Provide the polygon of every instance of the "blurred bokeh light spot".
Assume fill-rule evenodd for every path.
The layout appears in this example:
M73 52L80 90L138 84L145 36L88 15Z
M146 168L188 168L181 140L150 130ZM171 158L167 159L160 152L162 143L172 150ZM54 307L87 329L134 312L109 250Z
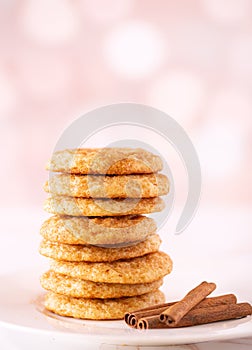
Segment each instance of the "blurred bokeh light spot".
M71 2L64 0L30 0L25 2L21 19L23 28L25 32L29 37L46 44L60 44L73 38L78 28L78 17Z
M146 22L136 21L130 21L117 27L105 38L104 45L104 54L108 64L111 68L113 70L120 76L131 79L140 78L150 75L157 69L163 60L164 56L164 43L160 34L157 29Z
M85 0L80 2L80 5L84 13L88 18L98 22L104 23L109 22L112 20L116 20L129 13L133 6L133 0Z
M203 7L210 16L214 19L220 22L226 23L239 21L246 18L250 18L251 14L252 3L251 0L202 0Z
M195 75L191 73L179 71L173 71L169 73L166 73L153 84L150 93L150 101L153 106L165 111L174 118L182 123L195 116L202 103L204 100L205 90L203 82Z

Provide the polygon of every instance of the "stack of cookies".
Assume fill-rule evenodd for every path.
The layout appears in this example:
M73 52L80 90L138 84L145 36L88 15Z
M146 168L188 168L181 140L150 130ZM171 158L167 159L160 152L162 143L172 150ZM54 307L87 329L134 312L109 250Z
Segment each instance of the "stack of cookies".
M169 192L169 183L166 176L158 173L162 168L162 161L159 157L142 149L120 148L105 148L103 149L78 149L58 151L54 153L48 165L48 170L59 173L50 177L45 186L45 191L51 193L45 204L45 210L55 215L44 222L41 228L42 241L40 247L40 253L45 256L51 258L51 269L41 277L41 284L48 292L45 299L45 308L60 315L84 319L122 319L125 312L164 302L164 295L158 288L162 285L164 276L172 271L172 262L169 256L159 250L161 239L156 233L156 225L153 219L143 215L159 211L164 208L164 201L159 197Z

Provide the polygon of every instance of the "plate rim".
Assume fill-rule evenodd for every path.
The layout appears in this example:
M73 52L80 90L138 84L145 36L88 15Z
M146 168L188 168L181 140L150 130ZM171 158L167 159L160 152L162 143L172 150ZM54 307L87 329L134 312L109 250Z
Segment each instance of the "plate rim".
M127 335L114 336L109 334L91 334L78 332L60 331L56 329L54 330L49 330L37 328L34 328L0 320L0 326L12 331L16 331L30 333L34 335L53 336L54 338L58 337L72 340L72 337L79 338L83 344L86 344L82 341L86 339L86 343L89 343L91 338L92 342L94 339L96 344L111 342L116 345L139 346L160 346L175 345L198 344L200 343L235 339L248 338L252 337L252 325L250 330L246 329L238 335L234 332L226 334L218 333L205 334L198 336L197 334L189 340L186 340L177 336L169 338L173 341L168 341L168 336L164 337L160 337L160 334L154 334L156 339L153 339L153 331L155 332L161 329L153 330L139 331L138 337L133 337L129 339L129 334ZM152 333L152 337L144 337L140 334L144 332L150 332ZM252 323L252 316L248 316L249 319L246 324ZM128 328L131 333L138 332L138 330ZM165 328L161 330L165 332ZM141 339L141 345L139 342Z

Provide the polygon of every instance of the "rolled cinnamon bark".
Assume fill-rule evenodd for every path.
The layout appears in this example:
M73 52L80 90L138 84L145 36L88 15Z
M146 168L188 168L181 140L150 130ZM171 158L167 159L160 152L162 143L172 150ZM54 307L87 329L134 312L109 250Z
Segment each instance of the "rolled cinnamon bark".
M204 324L219 321L240 318L247 316L252 314L252 306L248 303L238 303L240 304L221 305L208 308L191 310L187 315L185 315L183 319L178 323L179 327L183 327ZM170 326L173 327L173 325Z
M135 327L137 326L137 322L140 318L148 316L157 315L159 316L161 312L162 312L168 308L166 307L168 307L176 303L177 302L172 302L170 303L166 303L160 304L145 308L134 311L131 313L126 313L124 317L125 322L130 326L134 328Z
M167 310L163 311L160 317L160 321L163 322L176 325L189 311L209 295L216 287L216 283L209 283L204 281L199 285L186 294L184 298L175 304L168 307Z
M154 316L149 316L142 318L139 319L137 323L137 329L145 330L146 329L158 329L167 328L171 328L169 324L168 326L167 324L160 321L159 316L160 315L152 315Z
M177 324L171 323L165 323L161 322L158 316L156 315L143 318L138 321L137 328L140 329L168 328L173 328L193 326L214 322L235 319L244 317L252 314L252 306L248 303L240 303L238 304L233 304L221 305L203 308L196 308L188 312Z
M144 318L151 316L155 316L155 315L159 317L160 313L161 313L166 310L169 306L173 305L178 302L176 300L175 302L165 303L156 305L131 312L126 313L124 319L127 324L133 328L137 326L137 323L139 319ZM195 306L194 308L199 308L215 306L236 303L237 299L235 295L233 294L225 294L227 295L223 295L214 297L210 297L205 299Z

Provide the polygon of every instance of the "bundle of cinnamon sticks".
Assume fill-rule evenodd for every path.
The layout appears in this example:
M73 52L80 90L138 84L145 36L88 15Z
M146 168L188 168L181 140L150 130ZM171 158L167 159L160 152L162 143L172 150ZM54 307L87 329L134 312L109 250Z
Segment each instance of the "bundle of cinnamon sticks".
M208 297L216 288L216 283L209 283L204 281L195 288L188 292L182 300L169 303L154 305L154 306L126 313L124 319L127 325L133 328L142 329L173 328L193 326L219 321L241 318L252 314L252 306L248 303L237 303L237 297L233 294L229 294L213 297Z

